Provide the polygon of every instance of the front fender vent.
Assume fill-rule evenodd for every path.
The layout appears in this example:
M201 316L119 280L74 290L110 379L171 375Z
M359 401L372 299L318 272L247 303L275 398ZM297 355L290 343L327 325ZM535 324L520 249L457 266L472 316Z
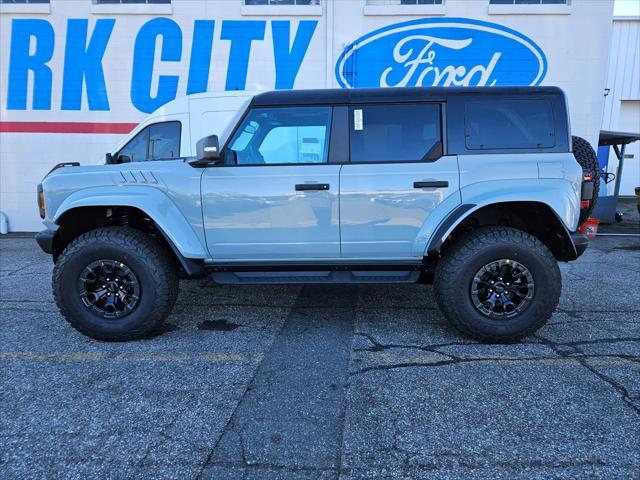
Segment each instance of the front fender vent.
M148 170L129 170L120 172L121 178L119 183L124 184L158 184L159 182L152 172Z

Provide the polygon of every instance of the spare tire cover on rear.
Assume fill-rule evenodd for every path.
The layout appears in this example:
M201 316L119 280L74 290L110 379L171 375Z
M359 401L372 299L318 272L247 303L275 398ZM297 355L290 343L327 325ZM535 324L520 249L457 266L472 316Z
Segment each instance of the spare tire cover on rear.
M573 154L576 160L581 166L584 172L592 174L593 182L593 195L589 207L581 210L579 225L582 225L591 214L595 206L598 195L600 183L600 176L598 160L596 153L590 143L581 137L576 136L572 136L572 146Z

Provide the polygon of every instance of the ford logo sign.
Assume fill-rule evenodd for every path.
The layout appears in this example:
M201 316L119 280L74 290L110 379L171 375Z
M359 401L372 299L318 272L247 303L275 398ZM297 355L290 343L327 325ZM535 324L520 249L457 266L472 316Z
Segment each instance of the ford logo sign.
M335 71L338 82L343 87L465 86L532 86L540 84L546 75L547 63L544 53L531 39L516 31L497 24L462 18L431 18L395 24L371 32L361 37L346 47L337 62Z

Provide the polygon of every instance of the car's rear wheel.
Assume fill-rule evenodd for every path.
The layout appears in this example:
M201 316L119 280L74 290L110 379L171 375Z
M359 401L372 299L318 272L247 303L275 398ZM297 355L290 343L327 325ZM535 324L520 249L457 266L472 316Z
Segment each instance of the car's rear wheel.
M78 331L95 339L109 341L122 341L143 338L152 334L159 329L175 303L178 290L178 278L175 264L166 251L155 239L140 231L124 227L107 227L87 232L70 243L61 254L54 268L53 281L54 298L65 319Z
M536 238L523 231L507 227L484 227L475 230L456 240L445 252L436 269L434 281L436 300L447 319L458 329L464 333L484 342L511 342L531 334L544 325L558 304L561 291L561 277L557 262L547 247Z

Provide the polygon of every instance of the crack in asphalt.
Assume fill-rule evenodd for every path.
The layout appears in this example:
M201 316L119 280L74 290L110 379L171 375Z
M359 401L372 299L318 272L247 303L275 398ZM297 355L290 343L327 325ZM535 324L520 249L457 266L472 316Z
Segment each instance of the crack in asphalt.
M448 358L441 360L419 362L413 361L371 366L350 372L350 375L359 375L373 371L381 371L408 368L419 368L438 367L458 364L488 362L498 362L503 363L549 361L564 359L571 361L585 368L614 388L619 394L623 400L635 413L640 414L640 408L632 402L637 399L630 394L627 388L619 382L588 364L588 360L602 358L615 358L636 363L640 362L640 358L634 355L620 354L606 354L592 355L586 354L578 347L589 345L607 345L621 343L633 343L640 342L640 337L606 338L564 342L554 342L539 335L534 335L540 342L520 342L519 345L545 345L554 352L555 356L541 355L514 357L489 356L481 357L463 357L439 351L439 349L452 346L480 346L484 344L476 343L451 342L447 343L426 345L404 344L384 344L370 334L355 331L355 335L364 337L374 346L367 348L353 349L357 352L370 352L374 353L394 349L414 349L440 355Z
M539 356L517 357L501 357L497 356L475 357L459 357L439 352L433 352L440 355L450 357L450 359L433 361L422 361L418 362L414 361L371 366L350 372L350 375L358 375L372 371L377 371L392 370L406 368L424 368L446 366L459 364L478 363L527 363L557 361L563 359L556 356ZM616 358L625 361L629 361L636 362L635 358L630 358L625 355L593 355L571 356L565 355L564 359L580 363L580 359Z
M577 346L583 344L592 344L598 341L588 342L590 343L572 342L565 344L555 342L540 335L534 335L560 356L566 358L570 358L574 359L583 367L615 389L618 393L626 405L637 414L640 415L640 407L633 403L634 397L631 396L627 388L618 381L599 371L585 361L592 356L584 355L583 351ZM559 348L564 345L569 346L575 350L576 355L571 355ZM637 338L631 341L639 341ZM602 343L604 339L599 342Z
M381 342L372 335L367 333L359 332L355 332L354 335L364 337L373 344L373 347L367 348L354 349L354 351L379 351L396 348L407 349L417 349L434 353L445 354L441 352L436 349L452 346L483 346L492 345L472 341L466 342L449 342L445 343L424 345L408 344L386 344ZM617 338L610 338L594 339L564 342L556 342L557 345L570 346L601 344L612 344L626 342L640 342L640 337L621 337ZM544 345L549 346L543 338L537 335L532 336L539 339L539 342L524 341L520 341L515 345ZM493 344L494 346L503 344Z
M478 342L451 342L439 344L424 345L408 344L385 344L376 339L374 336L367 333L359 332L354 332L354 336L361 336L365 338L374 345L373 347L367 348L354 349L354 351L381 351L396 348L415 349L435 353L440 353L442 352L437 352L433 349L451 346L457 346L480 345Z

